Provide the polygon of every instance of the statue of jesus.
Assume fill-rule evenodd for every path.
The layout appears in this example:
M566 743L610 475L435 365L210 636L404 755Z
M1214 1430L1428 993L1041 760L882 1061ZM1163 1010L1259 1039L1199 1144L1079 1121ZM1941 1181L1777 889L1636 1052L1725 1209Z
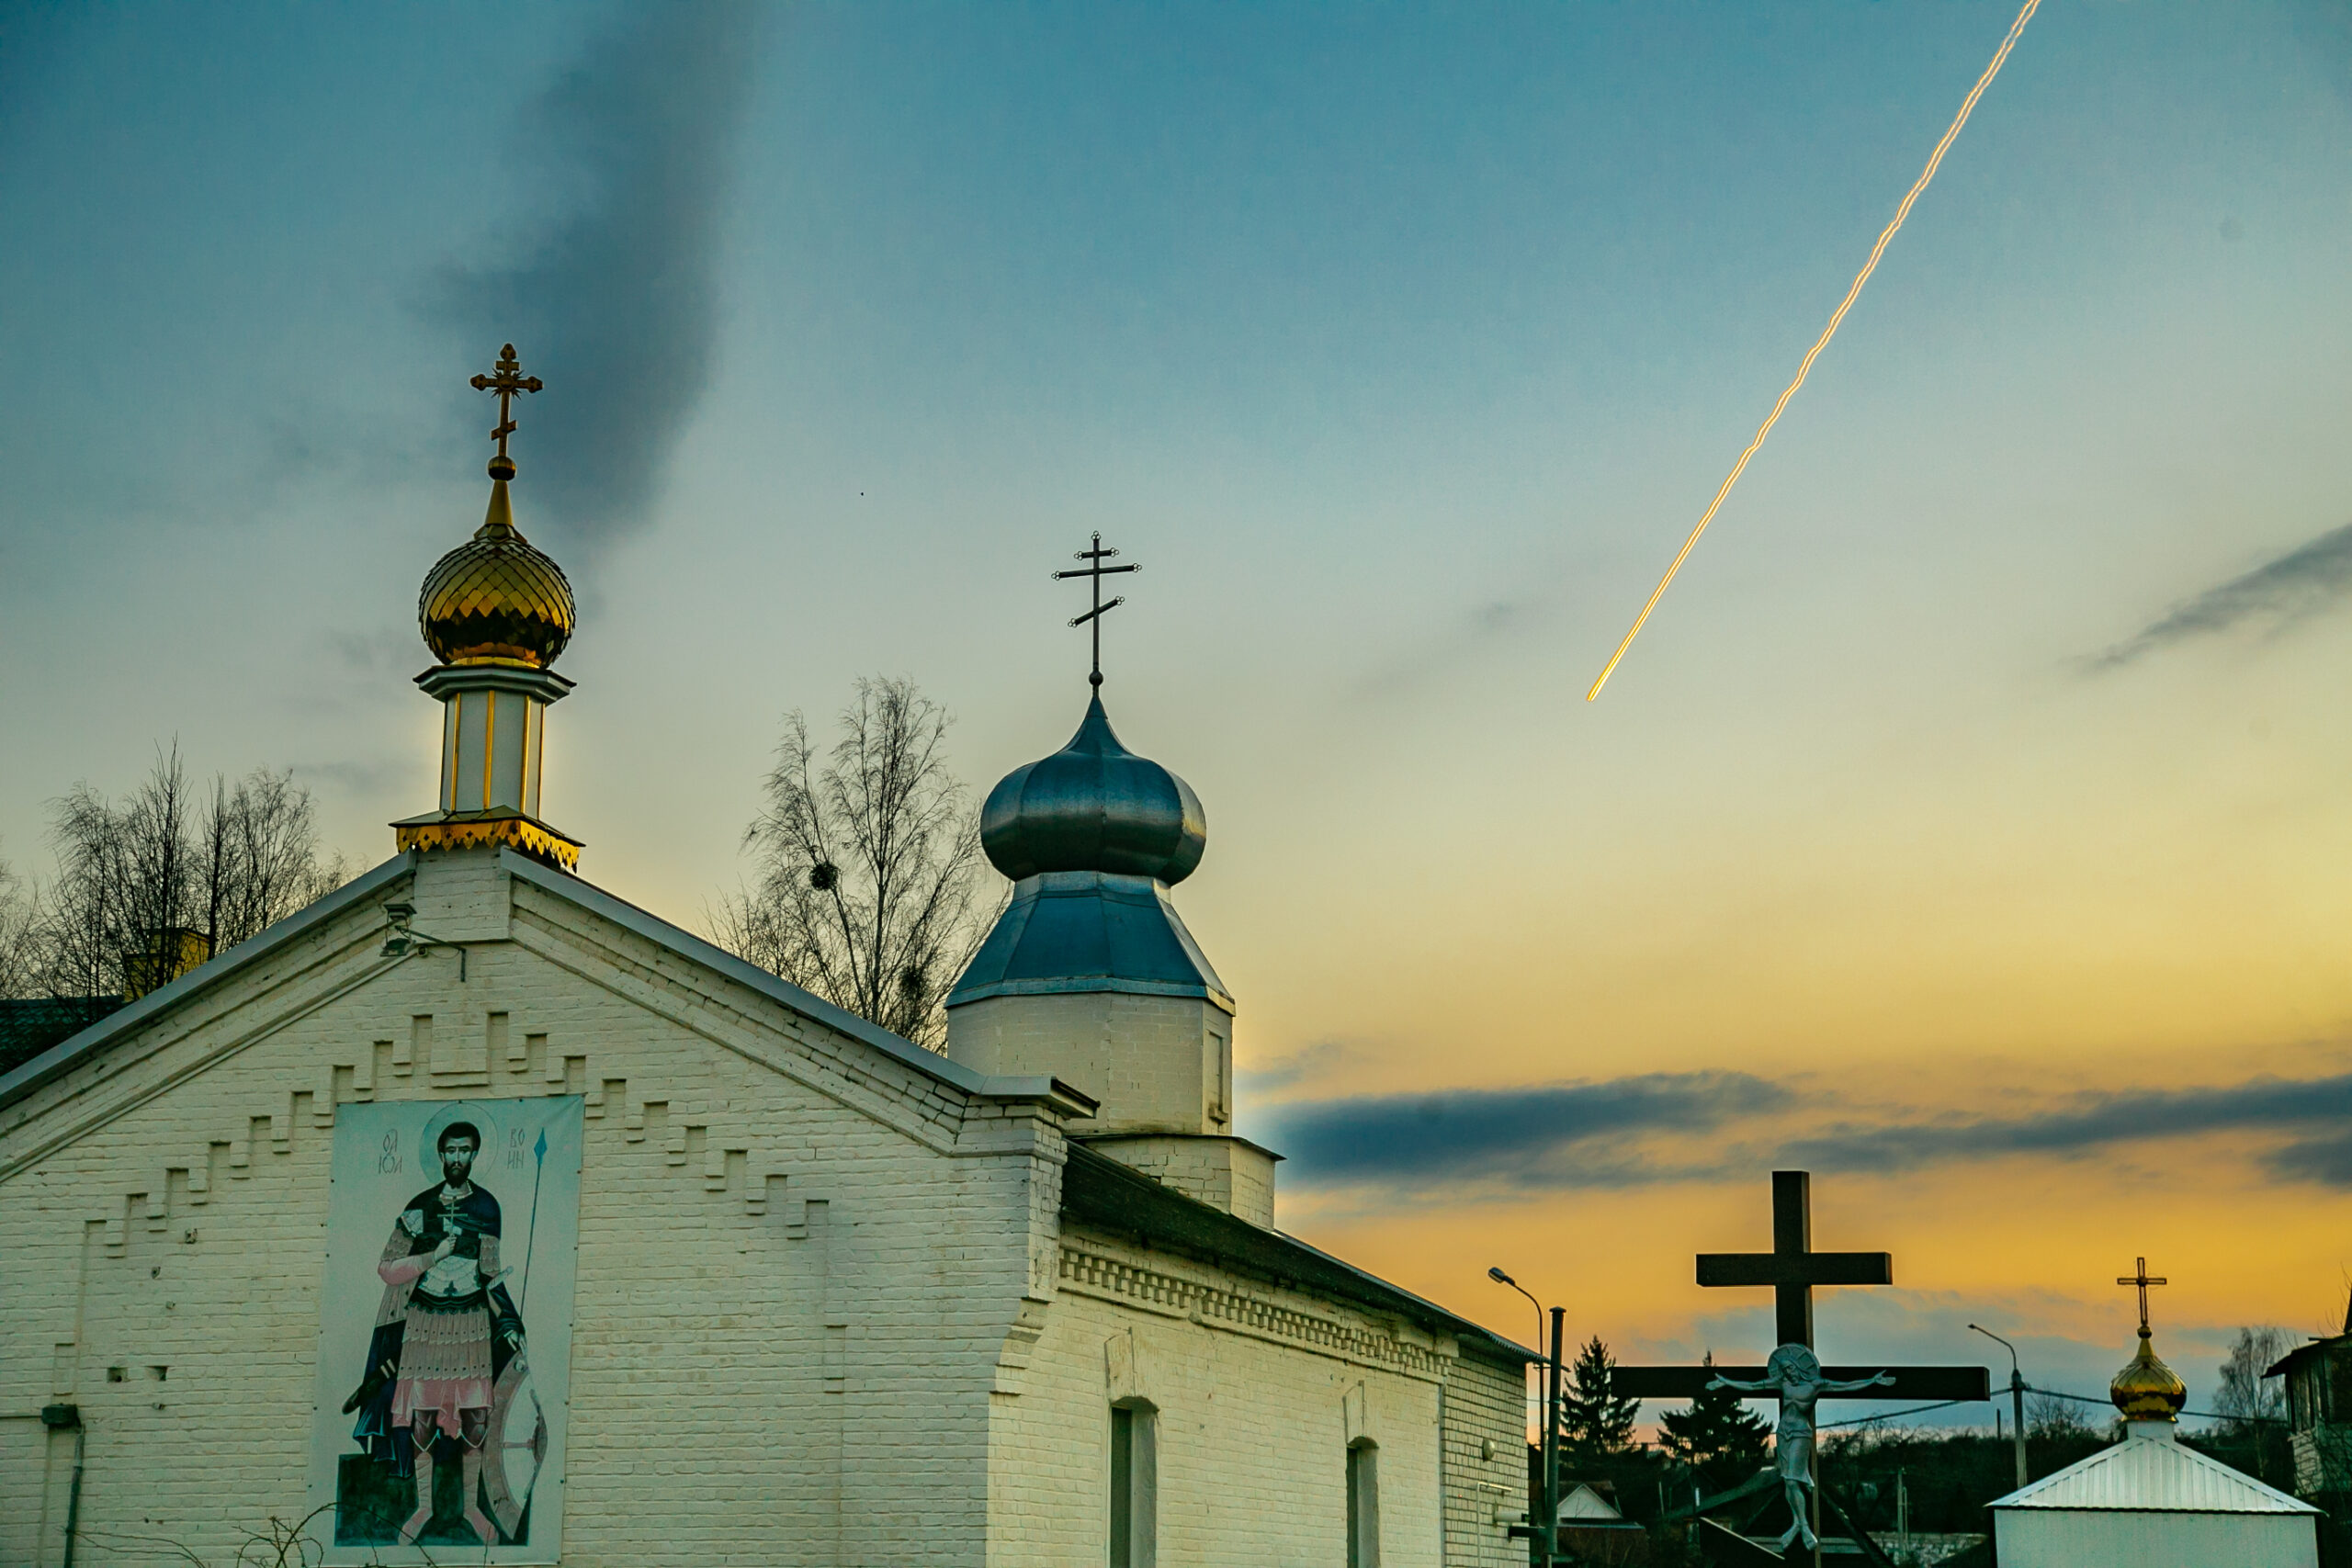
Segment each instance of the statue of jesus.
M1804 1345L1792 1343L1780 1346L1769 1359L1764 1380L1750 1382L1713 1376L1705 1386L1778 1395L1781 1412L1775 1432L1775 1463L1793 1520L1779 1540L1782 1552L1800 1537L1808 1551L1819 1545L1810 1522L1815 1433L1814 1413L1818 1398L1826 1393L1848 1393L1894 1382L1892 1373L1882 1372L1865 1380L1843 1381L1825 1380L1818 1359Z

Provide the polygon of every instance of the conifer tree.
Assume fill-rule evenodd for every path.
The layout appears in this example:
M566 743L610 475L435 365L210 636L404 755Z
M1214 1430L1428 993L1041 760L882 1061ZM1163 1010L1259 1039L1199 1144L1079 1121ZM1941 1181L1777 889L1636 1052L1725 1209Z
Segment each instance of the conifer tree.
M1612 1397L1610 1378L1615 1363L1604 1342L1595 1334L1577 1354L1561 1397L1561 1437L1564 1462L1572 1469L1591 1469L1597 1461L1624 1451L1630 1445L1640 1405L1638 1399Z
M1750 1479L1765 1463L1769 1423L1747 1409L1738 1391L1724 1388L1702 1391L1685 1410L1666 1412L1659 1419L1661 1447L1697 1472L1702 1492L1712 1496ZM1709 1369L1714 1365L1711 1349L1703 1359Z

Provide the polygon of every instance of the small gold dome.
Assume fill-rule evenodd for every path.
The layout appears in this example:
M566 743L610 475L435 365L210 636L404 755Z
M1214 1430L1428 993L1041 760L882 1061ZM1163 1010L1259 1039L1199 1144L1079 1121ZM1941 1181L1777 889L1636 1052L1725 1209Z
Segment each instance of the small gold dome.
M492 459L493 491L486 520L471 540L445 555L424 578L419 599L420 632L430 649L445 663L509 661L539 668L552 664L567 644L577 622L573 593L565 574L552 559L531 546L514 526L506 484L514 470L511 460Z
M2154 1351L2149 1333L2143 1329L2137 1355L2110 1382L2110 1399L2127 1420L2175 1420L2186 1401L2186 1385Z

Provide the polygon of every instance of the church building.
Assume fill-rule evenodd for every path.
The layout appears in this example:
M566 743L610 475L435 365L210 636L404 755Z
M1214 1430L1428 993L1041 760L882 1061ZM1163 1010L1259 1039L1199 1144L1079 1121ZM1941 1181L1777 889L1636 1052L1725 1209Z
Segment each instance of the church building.
M487 520L425 578L419 621L435 661L416 682L444 712L435 808L397 823L394 856L263 934L145 995L0 1078L0 1563L51 1568L171 1554L228 1563L251 1539L298 1529L322 1563L925 1565L1069 1564L1499 1568L1526 1555L1505 1530L1525 1509L1524 1349L1277 1229L1275 1156L1233 1133L1232 998L1170 900L1206 847L1202 805L1177 775L1121 745L1096 687L1069 745L1006 777L986 801L983 845L1013 894L952 995L944 1055L888 1032L582 879L582 844L551 824L540 787L550 709L573 689L553 668L575 627L569 581L514 525L506 403L527 381L509 351L486 386L503 401Z
M1996 1562L2007 1568L2318 1568L2318 1509L2177 1440L2177 1421L2188 1397L2185 1384L2154 1350L2147 1313L2148 1279L2143 1258L2140 1269L2141 1313L2138 1352L2110 1382L2110 1399L2121 1415L2122 1441L1992 1502Z

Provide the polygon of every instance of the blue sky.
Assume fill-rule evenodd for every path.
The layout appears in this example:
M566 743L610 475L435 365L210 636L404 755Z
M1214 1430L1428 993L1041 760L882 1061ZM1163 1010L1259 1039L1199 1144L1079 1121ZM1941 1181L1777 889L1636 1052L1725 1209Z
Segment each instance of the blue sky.
M859 673L909 674L958 713L957 762L977 786L1061 742L1081 706L1084 649L1049 573L1096 527L1144 565L1107 636L1108 702L1126 740L1183 772L1210 808L1210 858L1179 900L1243 1005L1238 1044L1268 1116L1328 1129L1385 1096L1577 1094L1664 1075L1751 1075L1754 1170L1714 1169L1724 1122L1658 1127L1644 1198L1494 1192L1458 1171L1293 1169L1293 1224L1466 1309L1494 1247L1604 1233L1627 1260L1583 1309L1612 1338L1679 1345L1705 1314L1677 1259L1739 1224L1770 1151L1830 1137L1820 1119L2041 1127L2096 1094L2236 1095L2264 1077L2325 1084L2347 1070L2352 752L2340 715L2351 518L2352 25L2338 6L2048 3L1849 318L1600 705L1580 694L1825 319L2010 18L1984 5L403 6L0 7L0 857L40 873L45 804L79 779L119 790L175 736L199 770L294 765L361 863L429 798L435 714L415 691L414 584L479 520L490 409L464 383L510 337L549 387L519 412L517 520L572 572L583 608L551 735L548 816L589 842L589 875L686 923L741 873L735 847L782 711L833 709ZM2093 1362L2128 1348L2127 1304L2101 1279L2169 1245L2185 1325L2314 1319L2340 1302L2346 1189L2293 1118L2177 1128L2144 1156L1952 1145L1987 1190L2066 1193L2074 1218L2012 1258L1917 1171L1849 1172L1859 1223L1941 1259L1920 1292L1996 1293ZM2220 1193L2265 1216L2231 1248L2213 1240Z

